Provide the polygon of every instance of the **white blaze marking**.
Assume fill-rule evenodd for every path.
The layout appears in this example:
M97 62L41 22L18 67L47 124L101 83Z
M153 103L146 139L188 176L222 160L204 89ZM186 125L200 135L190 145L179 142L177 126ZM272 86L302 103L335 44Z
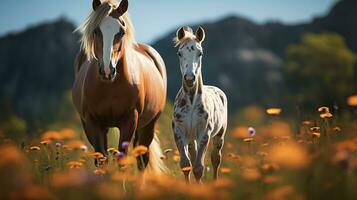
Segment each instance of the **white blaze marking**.
M112 62L112 66L115 67L115 63L112 60L112 53L114 37L120 30L120 26L121 28L119 21L115 19L110 16L106 16L108 17L104 18L100 26L100 29L102 33L103 39L103 62L105 75L108 79L111 72L110 69L110 62Z

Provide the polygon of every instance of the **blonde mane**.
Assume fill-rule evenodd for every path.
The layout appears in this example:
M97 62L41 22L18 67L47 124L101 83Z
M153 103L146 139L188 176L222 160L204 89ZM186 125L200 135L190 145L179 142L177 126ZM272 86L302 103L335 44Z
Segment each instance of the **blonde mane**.
M95 11L93 10L83 23L74 31L82 31L82 37L80 41L81 43L81 48L85 53L88 59L93 58L97 59L95 55L95 51L94 47L95 43L95 31L97 27L101 24L102 20L110 14L112 10L117 8L120 5L114 0L107 0L100 5ZM126 28L126 32L123 38L123 43L127 48L131 45L136 44L133 26L129 15L126 11L126 13L120 17L124 21Z
M175 44L175 47L182 45L188 42L196 39L196 38L195 34L194 34L192 29L189 27L185 27L185 35L184 37L180 39L176 36L173 40Z

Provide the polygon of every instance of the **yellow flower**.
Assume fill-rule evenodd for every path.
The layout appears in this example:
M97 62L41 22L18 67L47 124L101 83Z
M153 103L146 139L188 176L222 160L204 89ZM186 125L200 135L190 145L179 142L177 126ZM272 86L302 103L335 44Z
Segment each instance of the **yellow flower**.
M42 140L62 140L63 138L60 134L59 132L55 131L49 131L45 132L42 136Z
M31 145L30 150L35 151L39 151L40 149L40 147L36 146L32 146Z
M341 132L341 128L337 126L333 128L333 131L336 132Z
M328 107L325 106L323 107L318 108L318 112L325 113L329 113L330 111Z
M320 127L312 127L309 129L313 132L319 132L320 131Z
M311 125L312 122L308 120L306 120L302 122L302 124L307 126Z
M45 145L47 145L51 143L51 141L49 140L43 140L45 141L41 141L40 144Z
M89 154L89 156L93 156L95 158L100 159L98 158L102 158L105 156L103 154L99 152L97 152Z
M186 167L184 167L180 169L184 172L188 172L192 170L192 167L190 166Z
M67 167L68 165L70 169L78 169L82 167L83 163L78 161L71 161L67 163Z
M247 138L242 141L249 143L253 141L255 139L251 138Z
M75 131L71 129L65 128L66 129L62 129L59 133L63 139L71 139L75 138L76 133L75 132Z
M351 106L357 106L357 95L352 95L354 96L350 96L347 100L347 104Z
M318 132L314 132L311 134L313 138L320 138L321 134Z
M280 108L268 108L266 111L267 114L275 116L273 115L279 115L281 113L282 109Z
M104 175L106 173L105 170L101 169L96 169L96 171L95 169L93 173L97 175Z
M136 157L147 153L148 152L148 148L146 146L140 145L136 147L133 149L133 150L132 154Z
M232 172L232 170L231 169L226 167L222 167L221 169L220 167L220 172L223 174L228 174Z
M180 160L180 156L176 155L172 156L173 161L175 162L179 162Z
M320 117L324 119L328 118L332 118L334 116L332 114L328 112L329 113L324 113L320 114Z

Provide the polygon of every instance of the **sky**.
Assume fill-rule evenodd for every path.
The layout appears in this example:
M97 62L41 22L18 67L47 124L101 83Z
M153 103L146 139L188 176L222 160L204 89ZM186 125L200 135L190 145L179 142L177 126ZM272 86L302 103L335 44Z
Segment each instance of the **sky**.
M267 21L280 21L287 24L294 24L309 21L317 16L321 16L327 13L337 0L129 0L129 12L132 18L138 41L149 43L171 31L178 28L183 25L193 24L217 20L228 15L234 15L243 16L253 20L259 23L263 23ZM83 21L89 13L91 9L92 0L0 0L0 36L12 32L17 32L44 21L51 21L63 16L77 25Z

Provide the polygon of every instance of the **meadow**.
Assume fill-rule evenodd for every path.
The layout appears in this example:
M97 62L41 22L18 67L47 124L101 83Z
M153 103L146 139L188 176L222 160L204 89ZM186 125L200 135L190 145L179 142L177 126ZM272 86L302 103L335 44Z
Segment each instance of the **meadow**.
M41 137L32 139L19 145L1 134L0 145L0 199L300 199L355 199L357 195L357 159L356 112L345 113L329 107L316 108L311 118L300 121L290 120L283 115L284 111L280 108L263 109L257 106L251 106L244 109L231 120L230 129L227 133L219 179L213 182L211 167L208 153L203 184L185 183L181 170L178 166L179 158L170 128L172 108L169 105L162 116L156 133L162 142L163 153L162 157L168 168L167 174L156 175L148 170L143 173L136 169L136 157L148 150L142 147L128 148L129 156L123 157L116 148L119 134L117 130L111 130L109 134L110 146L107 157L93 151L80 127L57 127L52 130L43 131ZM347 101L352 111L357 105L357 96L352 96ZM94 158L99 162L98 168L94 164Z

